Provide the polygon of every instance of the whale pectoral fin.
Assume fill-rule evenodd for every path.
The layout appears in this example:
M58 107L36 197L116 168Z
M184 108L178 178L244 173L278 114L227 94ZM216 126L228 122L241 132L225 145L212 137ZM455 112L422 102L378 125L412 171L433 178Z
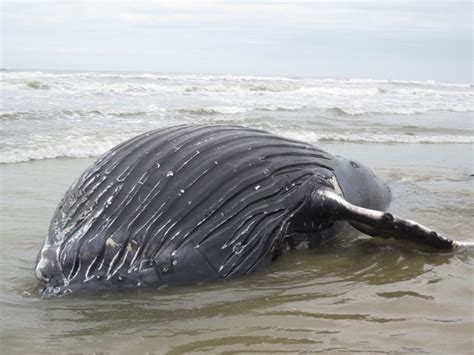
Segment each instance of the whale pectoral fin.
M453 250L460 247L471 246L469 242L466 243L455 241L449 238L442 236L435 231L411 220L404 219L387 212L383 212L364 208L351 204L341 196L330 190L318 190L313 197L316 199L316 207L322 207L334 220L345 220L362 232L371 236L413 241L441 249Z

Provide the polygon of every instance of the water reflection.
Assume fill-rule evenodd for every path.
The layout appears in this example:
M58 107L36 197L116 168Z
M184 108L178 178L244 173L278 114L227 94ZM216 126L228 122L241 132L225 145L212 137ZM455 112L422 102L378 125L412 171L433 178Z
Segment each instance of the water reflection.
M292 251L276 262L265 272L231 281L172 288L135 290L76 295L47 299L37 298L32 287L34 283L29 266L24 264L24 255L10 259L5 275L9 284L2 287L2 319L18 329L4 344L22 344L22 334L30 334L31 342L42 344L51 351L61 351L65 345L81 343L81 350L88 352L103 348L132 354L135 349L175 354L191 351L213 352L224 351L246 351L254 353L261 349L268 352L329 351L336 341L339 351L354 351L367 349L349 329L363 328L365 332L376 334L381 325L390 332L390 336L407 336L399 330L410 324L455 324L463 321L458 315L435 313L433 308L445 295L438 289L458 280L450 276L450 268L456 269L465 275L470 273L472 256L455 253L438 252L404 242L367 239L356 233L316 249ZM21 333L15 321L16 317L23 319ZM344 345L344 339L349 338L353 340ZM469 295L470 289L467 284L464 289Z
M62 337L90 336L116 331L129 334L151 326L171 324L177 322L239 316L246 314L272 316L285 316L290 314L325 319L356 319L378 322L403 320L403 318L379 318L361 313L335 314L287 309L291 306L309 302L323 306L342 306L360 298L361 291L371 285L375 286L392 284L396 289L375 293L380 297L388 300L406 297L413 297L428 301L433 299L430 295L399 288L399 284L415 279L425 274L429 283L437 278L436 272L431 276L431 268L450 263L454 256L450 253L426 253L422 250L405 245L372 239L348 241L340 241L320 249L297 251L291 252L273 265L265 272L232 281L156 290L151 289L81 295L41 300L42 319L45 323L60 322L66 325L55 335ZM199 328L192 331L199 334ZM162 336L170 332L165 330Z

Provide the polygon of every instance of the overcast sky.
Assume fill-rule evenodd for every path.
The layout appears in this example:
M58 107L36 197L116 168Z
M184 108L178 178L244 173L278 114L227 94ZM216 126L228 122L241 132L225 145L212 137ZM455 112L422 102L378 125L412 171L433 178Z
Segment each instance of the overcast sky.
M472 81L472 2L400 1L353 2L291 1L131 1L127 2L70 0L66 1L2 1L2 44L1 67L16 69L106 70L117 71L251 74L262 75L402 79L415 80Z

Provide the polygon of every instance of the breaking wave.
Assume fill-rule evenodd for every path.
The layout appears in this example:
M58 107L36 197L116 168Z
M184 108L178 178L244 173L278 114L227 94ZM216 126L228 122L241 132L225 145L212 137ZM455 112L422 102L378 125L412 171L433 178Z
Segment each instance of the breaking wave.
M186 114L204 116L210 115L229 114L234 114L243 113L247 111L247 109L241 107L229 106L217 106L213 107L201 107L193 108L179 109L176 111L182 114Z
M47 145L43 144L33 147L16 147L8 149L4 149L0 153L0 163L14 163L35 160L58 158L83 158L96 157L102 154L116 145L134 136L136 134L123 132L122 134L116 134L108 137L102 136L99 138L94 136L56 142ZM342 143L413 144L474 144L474 136L444 135L434 136L412 135L365 134L352 134L324 133L297 131L286 131L282 129L266 129L285 137L313 143L323 142Z
M191 102L198 100L206 102L206 105L198 104L191 107L180 107L182 113L199 115L237 113L244 111L295 111L302 107L332 111L337 114L359 115L382 113L408 115L433 111L474 112L474 92L470 83L450 83L430 81L377 80L373 79L323 79L222 75L179 74L171 75L147 73L54 73L32 72L3 72L2 77L2 87L4 94L13 98L30 94L44 101L44 91L48 91L51 100L67 101L88 98L89 101L108 101L120 98L140 104L140 100L185 100ZM219 107L237 107L238 109L223 112Z
M50 88L49 85L44 84L40 81L38 80L29 80L31 81L27 81L26 84L27 87L33 89L37 89L46 90Z
M358 143L397 144L395 143L406 144L474 144L474 136L446 135L438 135L434 136L422 135L411 135L396 134L392 135L386 134L364 134L358 133L350 134L328 133L298 132L300 133L287 133L284 131L280 131L279 134L286 137L310 142Z
M473 83L467 83L442 82L431 80L419 81L421 80L397 80L375 79L362 79L326 78L322 79L314 78L279 77L269 76L236 75L186 74L171 74L149 73L117 73L95 72L69 72L65 73L57 72L27 71L2 71L1 75L7 79L46 78L76 78L99 79L136 79L159 80L193 80L218 81L231 81L250 82L254 81L275 82L287 82L291 83L306 82L322 83L329 84L333 83L350 84L385 84L422 86L439 87L468 88L473 88Z
M60 141L48 143L44 142L35 146L27 147L11 147L0 152L0 163L11 163L24 162L32 160L37 160L59 158L82 158L95 157L100 155L126 139L132 138L135 134L125 133L107 136L95 137L76 137L72 139L63 139Z

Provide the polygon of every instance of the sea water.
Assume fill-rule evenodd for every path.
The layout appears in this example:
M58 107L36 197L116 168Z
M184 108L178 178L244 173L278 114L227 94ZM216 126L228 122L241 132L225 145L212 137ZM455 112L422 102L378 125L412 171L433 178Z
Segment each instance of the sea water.
M474 92L471 84L410 81L335 79L283 78L223 75L170 75L148 74L11 72L1 72L2 104L0 110L1 137L0 162L7 163L49 158L97 156L124 140L144 131L181 123L220 123L238 124L261 128L279 134L312 142L403 143L473 143L473 129Z

